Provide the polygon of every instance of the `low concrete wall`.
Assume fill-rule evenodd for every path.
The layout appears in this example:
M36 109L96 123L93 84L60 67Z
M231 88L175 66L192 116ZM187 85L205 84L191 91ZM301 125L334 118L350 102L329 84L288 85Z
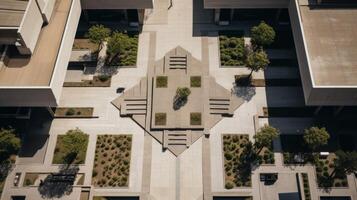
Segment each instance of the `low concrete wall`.
M83 9L138 9L153 8L153 0L86 0L81 2L84 4L82 5Z
M290 0L204 0L204 8L287 8Z

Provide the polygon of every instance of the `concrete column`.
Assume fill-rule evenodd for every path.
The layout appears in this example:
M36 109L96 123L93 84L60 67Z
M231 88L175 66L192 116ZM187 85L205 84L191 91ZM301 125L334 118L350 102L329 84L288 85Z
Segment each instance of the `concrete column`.
M145 9L139 9L137 10L138 14L138 20L139 24L143 24L144 23L144 19Z
M279 24L279 21L281 13L281 9L278 9L277 13L276 14L275 20L275 24Z
M338 116L341 112L343 110L344 106L340 106L334 109L334 114L333 112L334 116Z
M234 14L234 10L236 9L230 9L230 21L233 21Z
M220 9L215 9L214 12L214 21L217 25L219 23L220 13Z
M314 112L314 114L315 116L319 114L319 113L322 108L322 106L320 106L316 108Z
M56 116L55 115L55 114L52 108L50 107L46 107L47 110L52 117Z

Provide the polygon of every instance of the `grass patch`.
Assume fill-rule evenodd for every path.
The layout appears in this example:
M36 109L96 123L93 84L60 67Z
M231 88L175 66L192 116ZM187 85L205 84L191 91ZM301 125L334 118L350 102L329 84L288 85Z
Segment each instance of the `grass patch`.
M227 134L223 136L223 152L224 160L225 182L225 189L231 189L237 187L251 187L251 169L242 168L240 161L245 145L249 142L249 135Z
M67 164L67 162L66 160L70 151L66 146L64 143L64 142L68 136L69 135L58 135L53 159L53 164ZM84 164L86 155L87 148L86 147L84 151L80 151L73 162L73 164ZM86 141L84 145L87 147L88 143L89 136L87 134L86 137ZM81 145L83 144L78 144Z
M190 86L193 87L197 87L197 88L201 87L201 76L191 76L190 79Z
M302 173L301 175L302 177L303 185L305 200L311 200L311 196L309 184L308 175L307 173Z
M89 41L91 40L84 38L80 38L82 39L75 39L72 47L73 50L89 50L94 53L95 52L97 52L98 45L91 42Z
M202 117L201 113L190 113L190 124L193 125L201 125L202 123Z
M156 88L167 88L168 84L168 77L166 76L157 76L156 79Z
M92 183L94 186L105 187L128 187L129 181L130 161L131 157L132 135L102 135L98 137L96 145L94 165L92 176Z
M155 125L166 125L166 113L155 113Z
M83 80L79 82L64 82L63 87L110 87L111 83L111 78L110 76L100 75L99 76L95 76L94 75L93 80Z
M34 185L36 180L39 178L39 174L37 173L26 173L25 176L23 184L24 187L28 186L32 186Z
M244 38L240 37L228 36L221 36L219 37L220 45L220 54L221 66L240 66L244 65L245 55L245 51Z
M93 112L94 108L88 107L80 107L82 108L76 107L57 107L55 111L55 117L64 118L82 118L93 117Z

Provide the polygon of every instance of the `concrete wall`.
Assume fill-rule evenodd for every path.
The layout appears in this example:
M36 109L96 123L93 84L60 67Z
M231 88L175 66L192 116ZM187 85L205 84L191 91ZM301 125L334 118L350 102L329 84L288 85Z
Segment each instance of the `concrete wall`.
M81 5L80 0L73 0L66 27L62 40L62 43L58 55L52 79L51 80L50 86L56 99L58 104L62 90L63 83L65 78L67 68L71 53L72 47L77 29L81 12Z
M340 106L357 105L357 87L353 88L341 87L321 87L314 85L311 75L309 67L309 63L308 50L305 44L304 39L304 31L300 19L299 9L297 0L292 0L289 5L289 11L294 39L298 61L299 65L300 75L301 76L304 95L306 105L317 106L329 105L332 106Z
M153 8L153 1L155 0L82 0L82 8L85 9L138 9Z
M43 20L42 15L39 9L35 0L30 0L27 8L21 23L18 32L18 34L25 46L29 49L30 53L33 53L34 50L40 33L41 28L43 24Z
M287 8L290 0L204 0L204 8Z
M38 2L41 12L43 16L44 21L48 22L50 20L52 13L56 0L35 0Z
M15 107L19 106L30 107L56 106L56 101L51 89L49 88L0 88L1 95L0 96L0 106L3 107L9 107L13 106Z

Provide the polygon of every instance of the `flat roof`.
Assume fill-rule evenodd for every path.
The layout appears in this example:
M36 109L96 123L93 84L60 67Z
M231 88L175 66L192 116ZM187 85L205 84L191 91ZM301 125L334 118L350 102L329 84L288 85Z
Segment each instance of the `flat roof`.
M0 5L0 27L16 27L20 26L23 17L27 7L28 1L20 0L1 0Z
M311 7L307 5L300 5L301 20L304 29L304 33L310 61L310 66L315 84L318 86L357 86L357 8L339 8Z
M48 86L50 83L56 62L58 53L60 47L68 16L70 11L72 0L56 0L56 1L53 13L48 25L42 28L35 50L30 58L11 58L8 62L4 63L3 67L0 66L0 86Z

